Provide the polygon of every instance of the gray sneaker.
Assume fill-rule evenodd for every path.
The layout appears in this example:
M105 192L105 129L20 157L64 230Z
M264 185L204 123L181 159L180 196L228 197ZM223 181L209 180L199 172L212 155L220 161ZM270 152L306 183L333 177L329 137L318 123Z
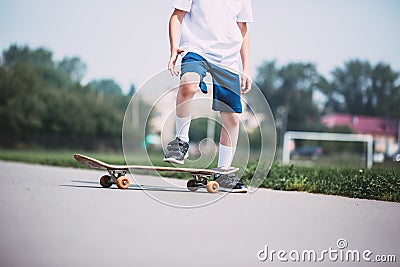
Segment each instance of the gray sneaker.
M175 137L177 138L168 143L167 148L167 153L166 153L164 158L164 162L167 162L179 164L184 164L184 159L188 158L188 154L189 144L186 142L177 137Z
M214 181L217 181L219 185L219 191L237 193L247 193L248 189L246 185L242 183L238 177L233 173L229 174L215 174L214 177Z

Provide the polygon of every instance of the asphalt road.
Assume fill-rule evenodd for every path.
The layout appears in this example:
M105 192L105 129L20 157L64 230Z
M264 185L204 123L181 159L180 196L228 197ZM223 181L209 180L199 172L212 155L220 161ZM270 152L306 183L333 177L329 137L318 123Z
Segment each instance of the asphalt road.
M97 180L105 172L81 169L52 167L0 161L0 266L52 266L265 266L275 265L286 266L311 266L310 261L294 262L296 251L301 255L306 250L314 250L318 257L324 256L323 263L315 263L321 266L348 266L339 258L349 250L371 251L367 258L374 260L376 255L395 255L397 263L362 262L350 264L358 266L398 266L400 259L400 204L294 192L284 192L261 189L253 194L209 194L204 191L193 193L184 189L185 181L172 179L164 180L158 177L142 176L139 182L146 185L147 191L132 184L128 190L102 189ZM269 257L272 250L281 251L281 261L275 253L264 261L267 247ZM338 250L330 259L325 251ZM182 208L182 206L201 206L196 208Z

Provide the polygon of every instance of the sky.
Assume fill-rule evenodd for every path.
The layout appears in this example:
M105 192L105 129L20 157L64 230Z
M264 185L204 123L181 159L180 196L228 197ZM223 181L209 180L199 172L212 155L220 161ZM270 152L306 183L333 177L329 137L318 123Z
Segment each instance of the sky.
M168 21L172 11L171 0L149 0L143 1L122 0L0 0L0 48L2 52L12 44L27 45L33 48L44 47L52 51L56 61L66 57L79 56L88 67L84 82L96 79L113 78L127 93L132 83L138 87L152 76L165 69L169 58ZM256 74L257 68L265 60L275 60L280 65L292 62L311 62L316 64L318 71L327 76L336 67L342 66L345 61L357 58L375 63L384 62L391 65L393 69L400 71L400 0L252 0L255 22L249 25L251 44L251 63L253 78Z

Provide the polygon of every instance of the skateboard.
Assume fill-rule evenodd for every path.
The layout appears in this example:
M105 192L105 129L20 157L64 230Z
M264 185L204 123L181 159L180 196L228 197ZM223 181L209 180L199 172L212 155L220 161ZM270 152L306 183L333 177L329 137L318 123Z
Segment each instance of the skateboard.
M158 171L190 173L194 178L187 182L187 189L195 193L200 187L205 187L209 193L217 193L219 188L218 182L210 180L212 175L219 174L229 174L237 172L240 169L233 167L227 168L222 171L221 170L209 169L185 168L168 167L135 165L114 165L80 154L75 154L74 157L78 162L90 168L103 169L108 171L109 175L105 175L100 178L100 185L104 188L109 188L115 183L119 189L127 189L130 184L130 180L125 175L130 170L139 170Z

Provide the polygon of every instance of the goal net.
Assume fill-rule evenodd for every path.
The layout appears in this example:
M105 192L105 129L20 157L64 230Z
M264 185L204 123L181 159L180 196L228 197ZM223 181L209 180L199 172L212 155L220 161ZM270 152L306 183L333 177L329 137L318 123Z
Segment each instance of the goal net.
M373 138L371 135L357 134L326 133L316 132L305 132L293 131L289 131L284 134L283 151L283 156L282 160L283 164L289 164L292 156L296 153L301 154L296 149L295 151L293 146L294 140L301 140L324 141L350 142L360 142L366 145L367 149L366 154L366 164L368 168L371 168L373 164Z

